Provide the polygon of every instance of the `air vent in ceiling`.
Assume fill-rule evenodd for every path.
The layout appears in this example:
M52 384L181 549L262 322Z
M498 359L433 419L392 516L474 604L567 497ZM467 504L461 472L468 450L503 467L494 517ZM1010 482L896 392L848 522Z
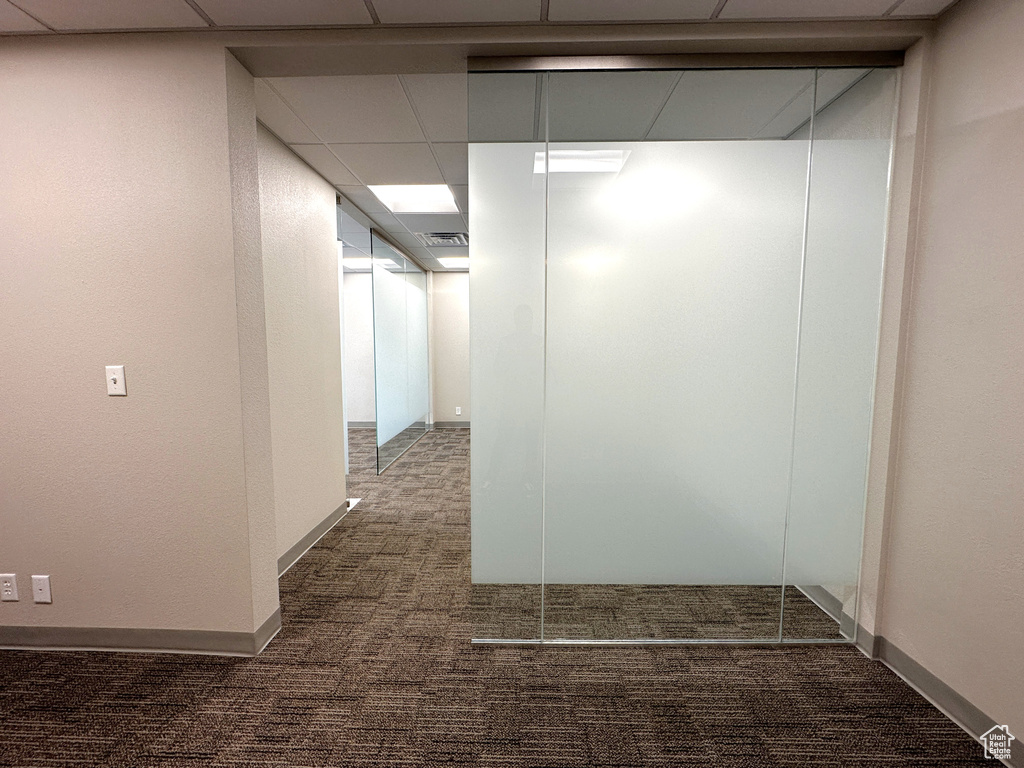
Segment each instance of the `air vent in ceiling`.
M468 246L468 234L463 232L432 232L430 233L415 233L419 240L429 247L441 247L464 246Z

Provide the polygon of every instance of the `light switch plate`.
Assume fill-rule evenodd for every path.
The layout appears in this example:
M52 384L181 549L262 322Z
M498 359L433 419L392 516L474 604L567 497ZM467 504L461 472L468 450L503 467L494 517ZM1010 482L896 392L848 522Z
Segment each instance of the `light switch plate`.
M19 601L17 586L16 574L0 574L0 601Z
M124 365L115 365L113 366L106 366L107 391L110 396L127 396L124 368Z
M50 577L47 575L31 575L34 603L52 603L50 587Z

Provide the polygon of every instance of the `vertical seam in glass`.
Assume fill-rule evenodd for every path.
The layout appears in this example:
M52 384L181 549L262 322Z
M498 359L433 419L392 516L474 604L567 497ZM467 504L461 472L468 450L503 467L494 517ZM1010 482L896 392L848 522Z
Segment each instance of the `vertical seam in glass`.
M543 312L542 420L541 511L541 547L540 630L540 641L544 641L545 621L546 575L545 571L546 559L546 514L547 416L547 354L548 332L548 252L549 238L548 229L550 177L549 120L549 72L544 72L542 82L542 98L544 118L544 156L545 160L544 189L544 231Z
M816 110L818 69L813 69L812 107L809 128L804 214L797 315L796 344L794 367L794 383L792 405L789 472L787 486L787 496L783 530L782 569L778 641L783 642L784 627L786 578L786 564L788 540L788 532L792 505L795 453L796 427L799 384L800 359L802 328L802 314L804 297L809 219L810 196L812 173L814 132L814 122Z
M881 336L883 303L885 296L891 210L891 201L899 110L902 88L902 67L896 69L896 83L893 96L889 141L889 155L886 190L881 270L879 277L878 310L876 317L876 339L871 391L869 396L870 406L870 414L864 477L860 555L858 562L856 588L857 592L854 604L852 643L857 643L860 630L861 581L863 573L864 557L864 541L867 528L867 503L869 489L868 485L871 472L871 459L875 425L874 412L878 382L877 377L878 373Z

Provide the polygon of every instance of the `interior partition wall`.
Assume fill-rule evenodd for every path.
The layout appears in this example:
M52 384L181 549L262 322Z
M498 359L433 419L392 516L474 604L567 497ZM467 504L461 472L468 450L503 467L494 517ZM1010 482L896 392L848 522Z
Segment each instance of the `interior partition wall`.
M846 642L854 636L897 69L798 69L500 72L469 74L472 379L472 609L476 639L557 642Z
M371 231L374 371L376 418L377 472L382 472L428 431L429 393L427 287L426 273Z

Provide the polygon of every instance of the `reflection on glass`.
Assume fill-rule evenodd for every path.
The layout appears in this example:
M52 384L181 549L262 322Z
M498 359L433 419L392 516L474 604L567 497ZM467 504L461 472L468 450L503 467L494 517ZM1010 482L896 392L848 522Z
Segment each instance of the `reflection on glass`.
M377 461L378 473L382 471L427 432L429 380L428 376L426 274L373 233L372 240L372 262Z

